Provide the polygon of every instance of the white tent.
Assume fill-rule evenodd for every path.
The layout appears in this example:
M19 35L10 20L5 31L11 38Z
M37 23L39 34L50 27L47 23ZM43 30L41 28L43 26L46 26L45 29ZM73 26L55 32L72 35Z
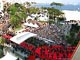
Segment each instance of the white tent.
M80 12L78 11L73 11L63 10L64 13L66 18L66 21L74 20L77 21L79 20L80 22Z
M0 60L16 60L18 58L13 55L7 52L7 53L4 57L3 56Z
M24 32L19 34L18 34L10 39L12 41L18 44L22 43L22 42L31 37L37 36L38 35L30 32Z
M28 26L36 28L39 27L35 22L35 24L29 23L28 22L23 24L26 26Z

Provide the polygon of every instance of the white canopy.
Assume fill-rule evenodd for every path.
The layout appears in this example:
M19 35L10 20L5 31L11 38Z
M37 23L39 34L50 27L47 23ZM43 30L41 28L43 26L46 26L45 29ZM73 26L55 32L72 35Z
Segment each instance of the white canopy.
M79 20L80 22L80 12L76 11L73 11L63 10L64 13L66 18L66 21L74 20L77 21Z
M28 23L28 22L23 24L26 26L35 27L35 28L40 27L35 23L36 24Z
M30 32L24 32L19 34L18 34L10 39L12 41L18 44L22 43L22 42L31 37L37 36L38 35Z
M7 54L2 58L0 60L16 60L18 58L13 55L7 52Z

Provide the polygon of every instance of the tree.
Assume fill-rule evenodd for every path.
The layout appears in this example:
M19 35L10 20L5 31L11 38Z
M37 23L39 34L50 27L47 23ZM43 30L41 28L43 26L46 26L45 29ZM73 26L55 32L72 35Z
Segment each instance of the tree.
M49 15L50 19L55 19L53 20L57 22L58 19L63 16L64 13L58 9L57 9L53 7L52 8L48 8ZM52 5L57 6L64 6L62 5L64 4L60 3L53 2L49 5L54 6Z
M32 5L31 4L30 2L26 2L22 4L24 5L22 6L26 6L24 7L28 8Z
M0 45L4 45L5 41L5 39L1 37L0 38Z
M58 9L55 9L53 6L53 12L54 10L53 15L55 21L55 18L59 19L61 17L58 17L62 15L65 14ZM63 6L65 4L53 2L49 5L54 6Z
M53 8L47 8L49 15L50 19L54 19L54 21L56 17L57 19L60 15L65 14L63 12L57 9Z
M54 5L59 6L63 6L65 4L53 2L49 5L53 6Z
M31 7L33 8L29 8L29 13L32 14L34 13L35 14L39 12L39 8Z
M0 58L3 57L3 51L4 50L0 49Z
M50 25L54 23L54 21L50 19L48 22L49 24Z
M24 4L28 6L26 7L30 7L31 5L31 3L29 2L27 2Z
M3 50L4 46L0 44L0 57L1 59L4 55ZM1 37L0 36L0 38L1 38ZM0 39L0 41L1 41L1 40Z
M35 2L26 2L22 4L27 8L29 8L33 5L37 3Z
M27 16L26 12L26 8L20 4L18 3L14 3L16 4L12 4L8 9L8 13L10 14L10 22L12 26L16 27L20 25L22 24L20 24L24 19L25 21Z
M76 25L72 25L72 28L70 29L70 33L66 39L67 39L67 42L73 46L73 45L76 46L80 40L80 37L78 36L79 32L79 27L76 23Z

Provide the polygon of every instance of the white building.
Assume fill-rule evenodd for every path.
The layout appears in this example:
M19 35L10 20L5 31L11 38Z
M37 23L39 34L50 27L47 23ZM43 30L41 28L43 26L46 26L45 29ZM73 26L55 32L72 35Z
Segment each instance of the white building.
M28 16L26 19L26 21L31 20L29 19L34 20L35 20L35 17L31 16Z
M39 16L38 20L41 21L48 21L49 19L48 11L47 10L43 10L38 16Z
M45 15L41 15L38 19L38 21L48 21L49 19L49 17Z
M38 21L48 21L49 19L48 11L46 10L42 10L44 11L40 11L40 13L32 14L26 18L26 21L30 19L33 20L35 20L36 17Z
M74 24L78 23L79 26L80 24L80 12L79 11L75 11L63 10L63 11L65 15L66 20L64 21L68 21L70 24Z

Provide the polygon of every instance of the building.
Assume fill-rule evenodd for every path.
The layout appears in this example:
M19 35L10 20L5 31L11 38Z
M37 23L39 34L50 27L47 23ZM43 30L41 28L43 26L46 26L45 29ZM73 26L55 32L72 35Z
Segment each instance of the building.
M47 10L42 10L44 11L40 10L38 13L34 14L32 14L26 18L26 21L30 19L34 20L37 19L37 21L46 21L44 22L49 21L49 17L48 12Z
M70 24L76 24L76 22L79 26L80 24L80 12L78 11L73 11L63 10L64 14L64 15L66 19L67 20L64 20Z
M49 19L48 11L46 10L44 10L39 13L41 14L38 14L38 21L48 21Z

